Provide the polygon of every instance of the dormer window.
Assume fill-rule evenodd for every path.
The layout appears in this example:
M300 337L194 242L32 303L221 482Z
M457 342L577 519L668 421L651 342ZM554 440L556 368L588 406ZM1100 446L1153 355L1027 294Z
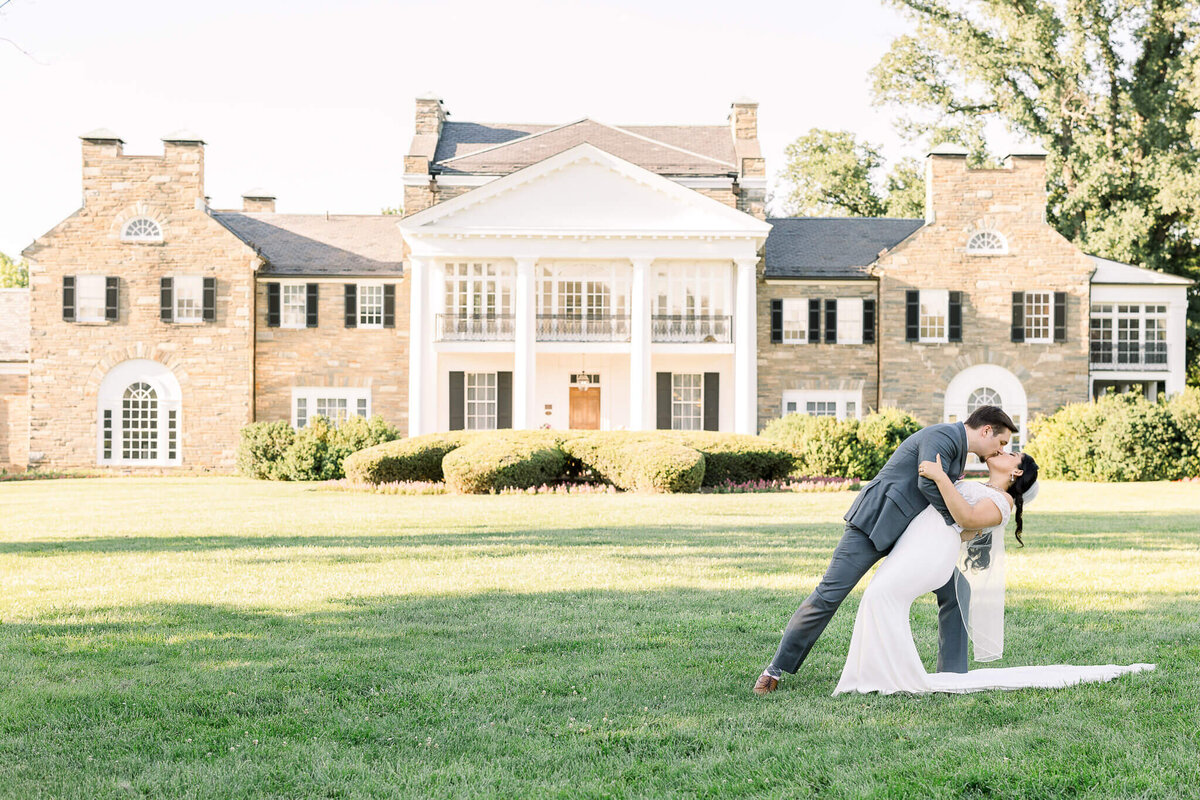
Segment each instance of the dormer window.
M121 239L127 242L161 242L163 238L161 228L157 222L145 217L138 217L126 223L122 230Z
M967 242L967 253L974 255L999 255L1007 253L1007 242L999 233L991 230L985 230L973 234Z

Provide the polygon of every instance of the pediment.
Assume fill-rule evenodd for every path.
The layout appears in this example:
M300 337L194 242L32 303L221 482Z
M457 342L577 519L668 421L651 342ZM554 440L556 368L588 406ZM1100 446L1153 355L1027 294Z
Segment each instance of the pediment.
M580 145L406 218L400 226L408 234L465 233L480 234L611 235L649 234L765 237L770 228L769 224L586 143Z

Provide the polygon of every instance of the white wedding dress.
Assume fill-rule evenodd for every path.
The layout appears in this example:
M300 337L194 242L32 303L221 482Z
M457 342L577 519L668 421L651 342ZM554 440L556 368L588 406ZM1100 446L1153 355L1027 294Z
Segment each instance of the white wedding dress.
M954 526L948 526L935 508L929 506L911 522L875 574L863 596L856 617L848 657L834 695L851 692L891 694L898 692L921 694L937 692L956 693L1040 687L1051 688L1110 680L1122 674L1155 669L1151 664L1088 666L1059 665L977 669L962 673L926 673L914 643L909 618L911 603L919 596L944 586L958 565L973 581L988 570L971 570L967 563L968 550ZM1003 535L1011 513L1007 495L979 482L960 481L955 487L973 505L985 499L996 504L1003 516L1000 524L982 533L992 535L992 584L987 592L978 592L977 608L964 611L967 628L975 645L976 660L992 660L999 657L1003 648Z

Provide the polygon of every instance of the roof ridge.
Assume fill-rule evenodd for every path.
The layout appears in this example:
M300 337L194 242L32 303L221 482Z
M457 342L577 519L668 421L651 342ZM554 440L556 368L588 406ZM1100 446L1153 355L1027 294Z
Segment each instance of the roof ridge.
M552 127L504 142L496 144L436 162L440 164L446 164L461 159L477 155L518 143L527 141L533 138L576 125L589 120L586 116L579 119Z

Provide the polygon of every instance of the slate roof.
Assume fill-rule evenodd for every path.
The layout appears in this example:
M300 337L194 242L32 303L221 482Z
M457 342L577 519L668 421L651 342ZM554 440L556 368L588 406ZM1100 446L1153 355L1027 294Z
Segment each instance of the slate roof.
M27 361L29 357L30 327L30 305L28 289L0 289L0 362Z
M397 275L402 272L403 241L398 226L400 217L392 215L311 215L215 211L213 217L259 253L267 261L260 274L271 275L354 276Z
M611 126L587 119L559 126L520 124L505 125L462 122L445 122L429 169L436 174L488 174L505 175L533 164L582 143L589 143L609 153L659 174L681 176L726 176L737 172L737 157L731 132L727 126Z
M1194 282L1183 277L1123 263L1093 255L1088 255L1097 267L1090 281L1094 284L1145 284L1190 286Z
M808 278L863 279L870 277L867 267L875 262L882 250L893 248L924 225L924 219L872 218L773 218L766 220L773 226L765 244L765 278Z

